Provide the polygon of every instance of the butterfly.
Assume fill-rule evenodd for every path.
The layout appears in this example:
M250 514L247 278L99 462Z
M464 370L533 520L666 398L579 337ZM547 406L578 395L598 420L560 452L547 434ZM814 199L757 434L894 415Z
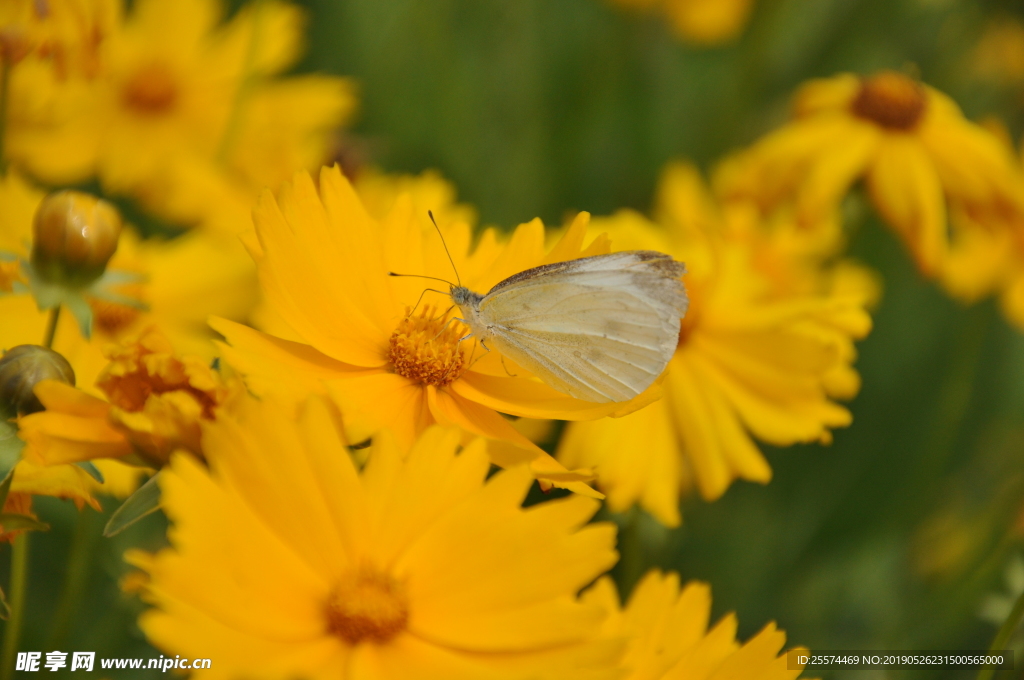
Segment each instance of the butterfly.
M388 272L388 276L415 276L449 283L448 295L464 316L451 318L467 325L471 332L459 341L474 337L489 351L488 341L504 356L508 357L555 389L581 400L603 403L628 401L643 392L661 375L677 348L681 322L690 304L682 279L687 267L666 254L648 250L625 251L558 262L525 270L500 281L484 296L462 285L457 268L431 211L427 211L456 275L457 284L432 276Z
M688 298L681 277L686 272L685 265L658 251L635 250L588 257L534 267L504 279L483 296L460 285L452 285L449 292L452 302L460 308L463 321L488 350L492 346L555 389L582 400L605 403L627 401L647 389L663 371L677 348L681 319L688 309Z

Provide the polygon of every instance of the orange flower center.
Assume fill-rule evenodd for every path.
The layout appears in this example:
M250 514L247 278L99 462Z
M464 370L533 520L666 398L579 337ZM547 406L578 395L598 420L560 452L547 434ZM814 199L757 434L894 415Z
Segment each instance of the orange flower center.
M352 645L364 642L385 643L407 628L409 615L408 598L403 584L386 574L371 568L362 568L343 577L330 596L326 608L328 630Z
M141 310L133 306L96 298L89 298L88 301L93 313L95 326L108 334L113 335L128 327L140 317ZM134 293L131 297L139 297Z
M190 395L202 409L201 418L212 419L222 397L217 386L211 385L209 389L200 389L192 384L192 377L187 366L171 354L169 347L148 347L143 344L149 338L144 338L138 342L118 348L111 348L108 356L112 361L97 380L96 385L107 397L110 403L123 411L134 413L144 411L150 395L161 395L173 392L181 392Z
M20 265L18 261L0 261L0 293L9 293L13 292L14 284L23 281L21 274Z
M122 100L128 108L140 114L147 115L157 115L165 113L172 109L178 100L179 92L173 73L164 65L157 62L153 62L139 68L126 82L122 91Z
M884 128L905 131L913 129L920 120L926 108L927 101L924 89L917 82L902 74L890 71L886 71L862 80L861 87L851 106L852 112L859 117L872 121Z
M433 317L433 309L428 306L418 316L408 316L401 321L389 340L388 357L395 373L420 384L446 387L460 376L465 366L465 358L459 340L469 332L462 324L443 317Z

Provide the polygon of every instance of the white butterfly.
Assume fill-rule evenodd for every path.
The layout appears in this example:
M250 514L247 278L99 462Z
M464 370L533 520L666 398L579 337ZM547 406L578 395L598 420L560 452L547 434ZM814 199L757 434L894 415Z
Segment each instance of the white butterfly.
M574 397L591 402L624 402L643 392L661 374L677 348L681 319L687 311L688 299L681 279L686 266L663 253L652 251L625 251L539 266L514 275L496 284L485 296L458 285L451 285L450 297L459 308L472 334L542 379L547 384Z

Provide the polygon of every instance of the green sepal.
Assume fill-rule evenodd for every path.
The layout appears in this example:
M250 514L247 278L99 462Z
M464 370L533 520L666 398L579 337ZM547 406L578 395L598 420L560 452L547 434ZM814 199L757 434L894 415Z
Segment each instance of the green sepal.
M0 481L0 508L2 508L9 490L14 468L21 459L21 453L25 445L24 441L17 436L18 429L12 421L0 420Z
M0 513L0 525L2 525L5 532L18 530L37 531L49 531L50 525L26 515L10 513Z
M81 335L87 339L91 338L93 314L86 295L147 311L148 306L139 300L116 293L111 287L145 280L145 276L130 272L112 270L105 272L95 280L85 285L64 284L51 282L39 273L30 261L22 259L21 263L29 282L31 291L40 310L52 309L61 305L66 306L78 324Z
M159 472L157 472L134 492L111 516L103 531L104 537L110 537L115 535L146 516L159 510L160 504L160 490L158 482Z
M105 479L101 471L90 461L79 461L79 462L74 463L92 477L96 481L101 484L105 482Z

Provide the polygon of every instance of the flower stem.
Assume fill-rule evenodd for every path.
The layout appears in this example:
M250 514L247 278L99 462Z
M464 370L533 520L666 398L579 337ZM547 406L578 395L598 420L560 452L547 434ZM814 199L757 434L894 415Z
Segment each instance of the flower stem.
M65 578L59 601L53 620L48 649L60 649L66 638L86 587L88 580L93 550L99 535L99 528L94 520L94 514L85 509L79 511L74 534L66 563Z
M11 573L9 589L10 595L10 615L5 627L2 651L0 655L0 680L11 680L14 674L15 666L15 658L19 644L24 611L28 565L30 532L26 531L15 539L12 548Z
M1000 628L995 637L989 650L990 654L997 651L1005 649L1008 642L1013 633L1024 618L1024 592L1018 597L1010 613ZM982 666L977 676L977 680L990 680L994 676L995 670L994 666Z
M59 305L51 309L43 344L47 349L52 349L55 336L61 308Z

